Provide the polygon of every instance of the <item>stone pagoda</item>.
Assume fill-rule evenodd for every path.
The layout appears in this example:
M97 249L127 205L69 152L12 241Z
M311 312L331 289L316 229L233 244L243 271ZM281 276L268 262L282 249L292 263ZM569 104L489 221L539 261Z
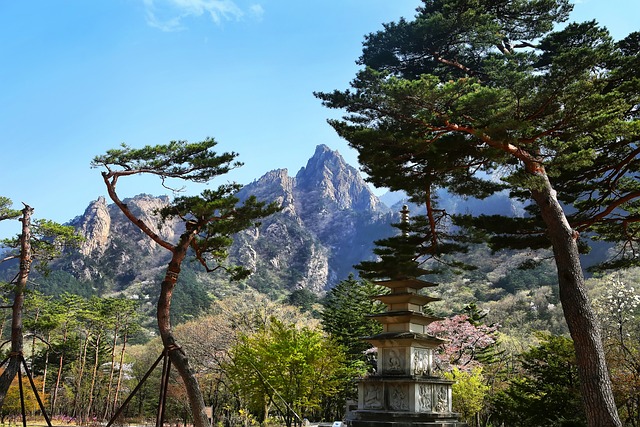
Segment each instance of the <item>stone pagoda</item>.
M378 349L377 372L359 381L358 386L358 409L353 413L354 419L350 420L350 425L354 427L462 427L467 425L458 421L457 414L452 412L452 395L451 386L453 382L436 375L433 360L434 350L444 341L427 333L427 326L434 321L443 320L424 313L422 308L428 303L439 300L419 293L421 289L436 286L436 284L410 277L405 277L390 280L376 281L375 283L390 289L390 293L373 297L386 305L387 309L384 313L370 315L383 325L383 333L363 338ZM405 207L402 213L405 221L407 212Z

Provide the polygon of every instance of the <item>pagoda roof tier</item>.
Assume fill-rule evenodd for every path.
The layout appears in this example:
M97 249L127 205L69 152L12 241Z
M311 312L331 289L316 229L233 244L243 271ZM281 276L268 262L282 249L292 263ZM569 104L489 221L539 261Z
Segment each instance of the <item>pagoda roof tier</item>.
M440 317L430 316L420 312L412 311L387 311L382 313L370 314L367 316L375 319L384 324L390 324L409 323L421 325L427 325L435 321L444 320Z
M409 292L404 292L402 293L397 293L378 295L372 297L372 299L376 299L386 304L392 304L405 302L420 305L424 305L431 302L440 301L440 298L431 297L417 294Z
M437 286L437 284L419 279L410 277L409 278L386 280L382 280L373 282L377 285L383 286L392 289L401 288L405 288L420 289L428 287L433 287Z
M386 332L367 337L361 338L364 340L379 348L390 347L409 347L415 344L429 348L436 347L443 343L448 342L445 340L432 335L414 332L402 331L404 332Z

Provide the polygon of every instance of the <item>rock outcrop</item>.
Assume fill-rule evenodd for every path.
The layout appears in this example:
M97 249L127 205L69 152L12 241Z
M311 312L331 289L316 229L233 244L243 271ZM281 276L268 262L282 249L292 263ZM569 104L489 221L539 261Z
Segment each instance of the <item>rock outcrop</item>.
M346 163L340 154L321 144L306 165L292 178L286 169L273 170L243 188L237 195L242 200L252 194L260 200L275 201L282 207L281 211L262 221L261 225L238 234L230 251L230 260L255 272L247 279L246 284L266 292L288 292L295 289L306 289L321 294L354 271L353 265L372 256L373 241L391 233L391 214L372 192L357 170ZM71 222L85 238L77 253L69 254L65 262L58 263L75 276L93 282L99 281L106 290L126 290L134 284L149 281L160 274L168 258L168 251L160 247L132 224L117 207L101 197L89 205L83 214ZM165 240L176 241L181 231L175 222L161 223L156 212L170 201L166 196L156 197L143 194L123 201ZM207 281L207 275L203 274L197 278ZM217 278L209 284L214 289Z
M83 256L93 258L100 258L104 253L108 246L111 222L111 219L105 198L101 196L87 207L83 215L79 217L74 225L78 231L84 238L79 247L79 251Z

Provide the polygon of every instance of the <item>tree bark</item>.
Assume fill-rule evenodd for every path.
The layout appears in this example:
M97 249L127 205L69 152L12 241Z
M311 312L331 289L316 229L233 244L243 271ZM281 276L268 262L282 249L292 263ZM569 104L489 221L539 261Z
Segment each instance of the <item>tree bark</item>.
M159 330L164 347L169 353L170 360L178 371L184 383L194 421L194 427L208 427L208 420L205 410L204 399L197 380L193 371L189 364L187 356L183 349L179 346L171 331L170 316L170 310L172 294L180 272L181 264L185 257L190 243L195 236L195 231L188 229L181 237L179 242L172 252L172 258L168 266L166 274L161 286L161 291L157 308L157 317Z
M96 336L95 350L94 355L94 363L92 371L92 375L90 385L88 398L89 400L86 409L86 419L88 419L92 416L91 412L93 408L94 396L95 387L97 376L98 369L99 365L99 353L102 334L98 333Z
M113 381L115 370L115 357L118 336L119 330L118 323L114 327L114 334L111 347L110 358L111 358L110 365L110 371L109 376L108 383L107 395L105 399L105 406L103 415L103 419L107 420L110 415L111 407L111 395L113 387Z
M118 400L122 382L123 372L124 372L123 368L123 364L125 352L127 344L128 336L126 328L123 335L123 343L119 359L119 364L118 377L114 395L113 402L110 404L111 408L111 412L109 415L113 413L117 410Z
M52 393L51 404L51 411L52 415L55 415L55 409L57 401L58 391L60 384L62 376L64 356L64 352L61 352L58 361L58 367L56 379L55 386ZM67 327L66 323L64 327L63 342L63 347L67 340Z
M6 368L0 377L0 409L2 407L9 388L20 368L21 360L23 356L23 333L22 312L24 301L24 293L29 275L32 260L30 219L34 209L26 204L22 211L22 216L20 220L22 223L22 232L20 238L20 242L21 246L19 271L14 290L14 299L12 307L11 350L9 357L9 361Z
M542 186L532 190L532 197L540 210L542 218L547 227L548 236L552 245L558 272L560 297L566 321L574 344L583 400L589 427L622 427L617 411L607 367L598 323L587 296L577 242L578 234L569 224L563 209L557 199L556 194L546 174L536 174L541 178Z

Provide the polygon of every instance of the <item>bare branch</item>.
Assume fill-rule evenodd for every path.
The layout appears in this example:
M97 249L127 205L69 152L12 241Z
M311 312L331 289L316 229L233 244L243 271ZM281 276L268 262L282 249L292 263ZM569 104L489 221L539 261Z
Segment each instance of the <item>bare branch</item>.
M133 214L126 204L121 201L115 190L116 179L124 173L118 172L103 172L102 175L106 185L109 196L131 222L148 236L155 242L162 247L170 251L174 250L175 246L164 240L158 235L142 220ZM124 172L125 175L129 175L132 173Z

